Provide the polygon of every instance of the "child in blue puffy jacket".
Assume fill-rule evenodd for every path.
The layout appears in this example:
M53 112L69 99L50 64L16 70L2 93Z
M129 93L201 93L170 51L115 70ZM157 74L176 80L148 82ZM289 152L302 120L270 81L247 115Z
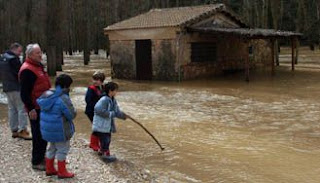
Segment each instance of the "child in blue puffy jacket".
M100 150L103 159L109 162L115 161L116 157L115 156L111 156L110 153L109 147L111 142L111 133L115 133L116 132L116 128L114 120L115 117L126 120L127 116L125 113L120 110L116 100L115 97L117 94L118 90L118 86L115 82L110 82L106 84L104 88L105 92L105 96L102 97L96 104L94 108L94 113L93 124L92 129L94 134L99 137L101 149Z
M56 79L55 84L56 88L45 92L37 99L37 101L40 107L40 127L42 138L48 142L50 142L46 152L46 175L49 176L54 175L58 175L58 178L70 178L74 177L74 174L67 171L66 168L66 157L69 151L70 147L70 140L73 135L75 131L73 120L75 118L76 112L69 97L69 88L73 81L71 77L65 74L60 74ZM58 162L58 172L54 167L54 159L57 158Z

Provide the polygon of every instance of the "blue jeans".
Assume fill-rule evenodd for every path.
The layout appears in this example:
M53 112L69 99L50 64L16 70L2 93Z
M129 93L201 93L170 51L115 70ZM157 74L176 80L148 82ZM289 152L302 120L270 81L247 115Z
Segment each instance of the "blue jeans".
M93 132L93 134L99 137L100 143L100 147L102 152L106 152L110 150L109 149L111 141L111 133L105 133L97 132Z
M55 158L59 160L59 161L63 161L66 160L67 154L69 153L70 147L70 140L63 142L49 142L49 145L46 153L46 157L49 159L51 159Z
M16 132L24 130L27 128L28 121L28 117L24 107L24 105L21 99L19 91L12 91L10 92L6 92L8 103L8 111L9 125L12 132Z

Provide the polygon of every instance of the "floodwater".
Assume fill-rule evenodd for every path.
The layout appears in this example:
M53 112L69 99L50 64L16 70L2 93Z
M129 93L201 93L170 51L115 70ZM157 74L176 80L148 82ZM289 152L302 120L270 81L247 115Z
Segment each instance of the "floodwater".
M280 67L276 67L276 74L272 77L269 69L261 69L251 73L251 79L249 83L244 82L244 73L231 74L206 80L202 80L179 82L144 82L117 80L121 91L117 97L118 102L124 111L140 122L156 136L165 149L163 152L151 138L138 126L129 120L117 120L118 131L113 137L111 148L111 153L115 153L120 159L120 163L113 165L115 170L119 170L123 174L136 174L135 169L142 169L151 175L151 180L155 182L236 182L268 183L275 182L299 182L316 183L320 182L320 58L320 51L312 52L302 48L300 55L300 61L293 73L290 69L290 50L284 49L280 57ZM90 124L83 113L85 105L84 98L86 86L90 84L90 75L96 70L100 69L106 73L110 74L109 64L104 57L93 56L91 66L83 66L79 56L66 57L64 71L72 75L75 79L71 95L79 114L75 121L77 133L89 138L90 132ZM0 104L1 109L6 108ZM6 114L1 111L1 116Z

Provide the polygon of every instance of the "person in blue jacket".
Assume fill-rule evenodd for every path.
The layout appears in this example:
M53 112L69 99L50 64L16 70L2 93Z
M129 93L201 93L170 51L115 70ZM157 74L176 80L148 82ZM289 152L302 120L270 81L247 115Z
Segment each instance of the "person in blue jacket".
M120 110L116 100L115 97L117 95L118 89L118 84L117 84L113 82L110 82L106 84L104 88L105 92L105 96L102 97L96 104L94 108L94 113L92 130L95 135L99 137L100 143L101 148L100 151L102 154L102 159L111 162L116 160L116 156L112 156L111 157L109 148L111 141L111 133L115 133L116 132L116 128L114 120L115 117L126 120L127 116L125 113Z
M66 164L65 160L70 148L70 140L73 135L75 131L73 120L76 115L76 111L69 97L69 88L73 81L71 77L65 74L60 74L56 79L55 84L56 88L46 91L36 100L40 107L40 127L42 138L49 143L46 154L46 175L49 176L54 175L58 175L58 178L70 178L74 177L74 174L67 171L66 168ZM56 157L58 160L58 172L54 167L54 160Z

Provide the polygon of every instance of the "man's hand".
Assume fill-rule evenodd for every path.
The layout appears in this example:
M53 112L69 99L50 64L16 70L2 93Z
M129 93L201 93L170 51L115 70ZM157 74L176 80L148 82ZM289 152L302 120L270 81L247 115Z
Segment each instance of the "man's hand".
M37 113L35 109L33 109L29 112L29 116L30 120L37 120Z

